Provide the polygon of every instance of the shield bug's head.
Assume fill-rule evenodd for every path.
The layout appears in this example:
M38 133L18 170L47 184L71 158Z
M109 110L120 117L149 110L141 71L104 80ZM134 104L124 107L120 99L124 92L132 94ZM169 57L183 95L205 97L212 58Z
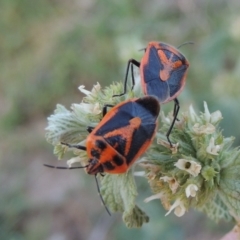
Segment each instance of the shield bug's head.
M99 160L95 158L90 158L88 164L88 165L86 169L87 173L91 175L95 175L99 173L103 173L104 172L102 164L100 164Z
M112 174L117 173L121 173L126 172L127 168L125 159L119 152L119 148L123 147L121 146L122 142L114 142L114 132L112 138L106 134L105 133L105 137L101 136L97 136L96 133L98 129L97 129L87 137L87 151L89 158L88 166L86 170L88 174L92 174L103 173L103 172Z

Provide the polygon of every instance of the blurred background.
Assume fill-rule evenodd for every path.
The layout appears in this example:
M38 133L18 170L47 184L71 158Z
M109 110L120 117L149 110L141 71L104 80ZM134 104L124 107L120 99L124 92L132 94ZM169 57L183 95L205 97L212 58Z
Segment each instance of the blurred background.
M143 54L139 49L145 48L148 42L154 40L168 43L177 46L187 41L194 41L194 45L185 45L180 50L191 63L185 89L179 98L181 105L181 111L186 110L191 103L198 111L203 111L203 100L207 101L211 112L221 110L224 118L220 126L224 129L223 136L236 136L235 146L240 145L240 79L240 0L171 0L127 1L107 0L103 1L91 0L1 0L0 8L0 135L0 239L23 240L45 239L50 240L79 240L142 239L217 240L233 227L233 223L216 223L208 219L202 214L192 210L179 219L173 214L165 218L165 212L157 200L147 204L142 201L151 194L144 179L137 179L139 192L138 203L150 217L150 222L139 229L127 229L122 222L120 213L109 217L101 204L93 177L87 175L82 171L60 171L44 168L43 163L65 165L65 161L58 163L51 145L47 143L44 137L47 118L53 111L58 102L69 108L72 102L81 102L82 96L76 87L82 84L89 90L98 81L103 87L114 81L123 81L127 60L133 58L140 60ZM172 110L173 102L163 106L164 111Z

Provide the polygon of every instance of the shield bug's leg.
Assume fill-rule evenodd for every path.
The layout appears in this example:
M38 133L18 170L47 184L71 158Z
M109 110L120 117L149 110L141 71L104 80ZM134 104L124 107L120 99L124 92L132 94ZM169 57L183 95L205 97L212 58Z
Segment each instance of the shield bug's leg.
M105 104L102 110L102 112L103 118L105 116L107 112L107 108L110 107L114 107L114 105L109 104Z
M167 133L166 136L171 147L172 147L172 144L169 137L171 133L171 132L176 120L177 120L177 116L180 108L179 102L177 98L175 98L174 101L175 102L173 116L173 120Z
M84 146L79 145L75 144L70 144L62 142L60 143L63 145L65 145L69 147L70 148L75 148L86 151L86 147Z
M101 201L105 208L108 214L111 216L111 214L105 203L101 194L99 185L96 174L95 175L95 179L97 187L98 194L99 194Z
M114 107L114 105L110 104L105 104L102 110L102 117L104 117L105 116L107 112L107 108L110 107ZM91 133L95 127L88 126L87 129L88 132Z
M131 91L132 91L135 85L135 81L134 72L133 66L135 65L131 64L131 70L132 84ZM138 68L140 66L140 62L139 64Z
M125 76L124 85L124 92L120 94L116 95L113 95L113 97L118 97L123 95L126 94L127 90L127 83L128 75L130 66L131 64L131 68L132 84L132 90L135 84L134 74L133 71L133 65L137 66L135 67L140 67L140 62L139 62L134 59L130 59L128 62Z
M94 127L88 126L87 129L88 132L91 133L93 131Z
M178 117L177 119L178 112L180 108L180 106L179 102L177 98L175 98L174 101L174 106L173 117L176 116L176 120L179 121Z
M105 116L107 112L107 108L110 107L114 107L114 105L109 104L105 104L102 110L102 117L104 117ZM91 133L95 127L88 126L87 129L88 132Z

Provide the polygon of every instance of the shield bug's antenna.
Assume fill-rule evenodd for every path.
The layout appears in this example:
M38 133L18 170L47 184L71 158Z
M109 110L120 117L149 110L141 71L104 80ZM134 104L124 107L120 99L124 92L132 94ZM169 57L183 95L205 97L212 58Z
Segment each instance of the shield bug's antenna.
M190 44L194 44L194 42L190 41L188 42L186 42L178 46L177 49L178 49L185 45Z
M147 48L142 48L137 51L145 51L145 53Z
M95 173L95 179L97 187L97 190L100 197L101 201L109 215L111 216L111 214L105 203L105 201L104 201L102 196L100 190L99 184L97 179L97 175Z
M46 167L53 168L65 170L68 169L70 170L75 169L85 168L89 166L88 165L84 166L73 167L69 167L55 166L46 164L42 164Z

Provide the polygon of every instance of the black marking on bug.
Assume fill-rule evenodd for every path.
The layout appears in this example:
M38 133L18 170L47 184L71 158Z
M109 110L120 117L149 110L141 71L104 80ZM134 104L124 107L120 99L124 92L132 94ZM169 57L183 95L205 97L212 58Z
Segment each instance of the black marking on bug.
M124 138L120 135L115 135L117 136L113 136L111 137L105 138L106 142L116 150L119 154L124 156L125 154L126 143L126 139Z
M100 154L99 150L93 149L91 149L91 155L96 158L99 159L100 158Z
M120 157L117 155L116 154L113 158L113 162L118 166L121 166L124 162L124 160Z
M95 143L96 147L102 150L106 149L107 145L106 143L100 140L96 140Z
M104 167L105 168L109 170L113 170L115 168L110 161L107 161L102 164Z

